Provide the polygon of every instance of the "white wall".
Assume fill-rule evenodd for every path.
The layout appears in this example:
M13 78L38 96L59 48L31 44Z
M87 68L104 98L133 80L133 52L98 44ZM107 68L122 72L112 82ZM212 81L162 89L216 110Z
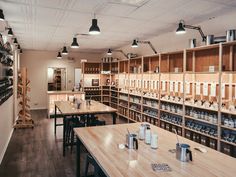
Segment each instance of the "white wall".
M9 142L13 131L13 126L17 117L18 113L17 94L17 89L15 89L17 85L17 63L16 59L14 59L14 64L13 71L14 69L14 74L13 78L14 82L13 89L14 87L13 95L5 102L0 106L0 165L1 163L3 158ZM16 58L18 57L17 51L14 58Z
M10 97L9 99L0 106L0 164L2 160L5 152L7 148L8 144L10 140L13 129L12 127L14 122L13 121L13 97Z
M70 53L69 57L73 57L75 58L75 62L71 62L66 59L56 59L57 52L51 51L41 51L25 50L21 56L21 61L20 63L21 67L27 67L28 71L29 80L31 81L30 85L31 91L29 95L31 99L30 105L32 109L45 109L47 106L47 71L48 67L55 67L66 68L67 76L67 90L71 90L73 88L74 84L74 69L80 67L80 60L83 59L87 59L89 63L89 61L101 61L101 54L95 53Z

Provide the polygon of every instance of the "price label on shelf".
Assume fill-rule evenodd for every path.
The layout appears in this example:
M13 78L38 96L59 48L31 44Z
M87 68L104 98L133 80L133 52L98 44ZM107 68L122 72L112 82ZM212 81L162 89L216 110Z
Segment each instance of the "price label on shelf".
M175 85L175 92L178 92L178 82L176 80Z
M225 84L223 83L221 87L221 97L224 98L225 98Z
M180 93L181 93L185 92L183 90L183 82L180 82Z
M216 83L211 83L211 85L210 96L215 97L216 95Z
M173 81L170 81L170 92L171 92L175 91L173 89Z
M200 95L201 93L201 84L198 82L196 82L196 95Z
M203 94L204 96L208 96L208 83L203 83Z
M186 82L186 94L190 94L190 83L188 82Z
M162 91L166 91L166 81L162 81Z

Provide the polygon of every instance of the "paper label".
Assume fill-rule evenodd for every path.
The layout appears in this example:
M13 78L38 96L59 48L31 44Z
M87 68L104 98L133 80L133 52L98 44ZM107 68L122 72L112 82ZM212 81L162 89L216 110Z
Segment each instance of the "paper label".
M224 98L225 98L225 84L223 83L221 87L221 97Z
M162 91L166 91L166 81L162 81Z
M188 82L186 82L186 94L190 94L190 83Z
M183 82L180 82L180 92L183 93L184 91L183 86Z
M200 89L201 91L200 87L201 89L201 85L198 81L196 84L196 95L200 95L201 94Z
M175 82L175 92L178 92L178 82Z
M208 96L208 83L203 83L203 94L204 96Z
M171 92L175 91L173 89L173 81L170 81L170 92Z
M210 93L211 91L210 96L215 97L216 95L216 83L211 83L211 88Z

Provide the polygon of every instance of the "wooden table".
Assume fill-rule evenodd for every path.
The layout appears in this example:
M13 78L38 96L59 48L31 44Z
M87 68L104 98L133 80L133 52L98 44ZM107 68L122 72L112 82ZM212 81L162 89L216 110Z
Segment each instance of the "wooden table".
M125 143L125 136L128 128L130 132L137 132L141 123L134 123L130 124L111 125L100 127L74 128L74 130L77 136L77 177L81 176L80 175L80 150L80 145L83 144L107 176L112 177L122 177L126 176L135 177L150 177L155 176L170 177L217 177L232 177L236 175L236 159L214 150L206 147L208 153L201 153L193 148L201 146L201 145L182 137L179 137L180 142L190 144L193 155L193 162L181 162L175 158L176 154L167 151L171 149L175 149L176 143L176 138L175 134L151 125L152 132L158 133L158 142L159 148L155 150L151 149L150 145L146 145L143 141L139 141L139 150L118 149L118 144ZM171 167L172 171L170 172L154 172L151 167L151 163L166 163Z
M107 114L112 114L113 124L116 124L116 119L117 115L116 114L117 110L113 108L96 101L92 100L91 101L91 105L86 105L86 101L82 101L79 109L77 109L76 105L68 101L55 101L55 108L54 127L55 128L54 131L55 131L57 124L56 119L57 115L57 108L63 116L63 124L64 126L65 124L65 120L67 116L75 116L88 115ZM63 125L63 155L64 157L65 153L65 146L66 148L65 139L65 129Z

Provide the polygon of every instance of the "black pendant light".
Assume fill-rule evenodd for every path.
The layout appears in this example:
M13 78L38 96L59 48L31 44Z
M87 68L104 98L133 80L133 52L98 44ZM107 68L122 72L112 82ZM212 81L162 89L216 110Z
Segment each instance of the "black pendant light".
M66 46L64 46L62 52L61 51L62 55L68 55L68 52Z
M75 38L74 36L73 41L71 45L71 48L79 48L79 44L78 44L76 36Z
M92 19L92 24L89 30L89 34L93 35L97 35L100 34L100 29L97 24L97 19L96 19L94 14L94 19Z
M22 48L21 50L20 48L20 54L24 53L23 52Z
M8 36L11 37L13 36L13 33L12 28L8 28Z
M131 47L133 48L137 48L138 47L138 43L136 39L134 39Z
M17 49L20 50L21 49L19 43Z
M110 49L108 49L107 55L112 55L112 50Z
M61 59L62 58L61 53L62 52L58 52L57 59Z
M18 43L17 38L14 38L13 44L17 45Z
M184 25L182 21L181 20L176 31L176 34L182 34L186 33L186 31L184 27Z
M4 10L0 9L0 21L5 21L5 17L4 16L3 11Z

